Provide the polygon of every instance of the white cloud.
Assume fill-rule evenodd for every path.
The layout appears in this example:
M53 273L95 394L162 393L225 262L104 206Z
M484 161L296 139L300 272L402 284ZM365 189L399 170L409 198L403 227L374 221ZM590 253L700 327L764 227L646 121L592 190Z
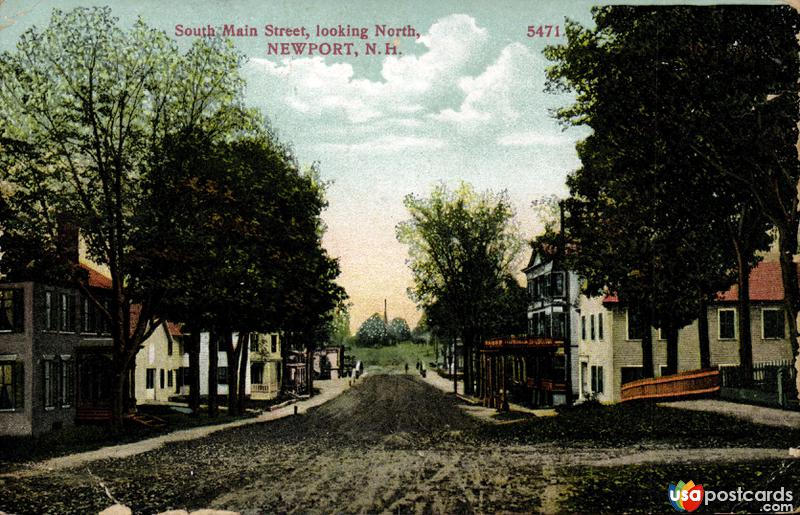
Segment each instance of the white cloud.
M250 87L268 91L294 110L307 116L318 117L327 113L344 113L347 123L364 123L387 115L417 113L424 111L429 98L448 93L465 69L476 57L488 37L487 31L477 26L474 19L466 15L451 15L437 21L430 27L429 32L413 42L427 49L420 55L385 56L382 65L381 76L383 80L375 81L354 78L353 67L347 63L328 64L323 57L285 59L279 63L264 58L252 58L244 70L248 75Z
M315 148L325 151L331 151L347 153L389 153L427 149L438 149L442 148L446 145L445 141L435 138L393 135L385 135L370 141L344 144L340 143L319 143Z
M445 109L431 117L436 120L456 124L463 130L475 129L477 125L489 123L512 125L534 107L532 100L537 97L543 87L542 64L539 58L529 51L524 45L515 42L503 48L497 60L486 68L484 72L475 77L464 77L457 83L466 96L458 109ZM538 114L547 117L547 111Z
M544 146L573 145L573 139L560 134L547 133L535 130L534 131L518 132L507 134L498 138L497 143L503 146L528 146L539 145Z

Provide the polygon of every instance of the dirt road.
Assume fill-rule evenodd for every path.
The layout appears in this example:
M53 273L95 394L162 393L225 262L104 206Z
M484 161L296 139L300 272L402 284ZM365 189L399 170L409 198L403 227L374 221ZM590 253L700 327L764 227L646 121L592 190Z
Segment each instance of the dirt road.
M454 398L410 375L379 375L365 378L363 382L331 401L304 414L276 421L221 431L199 440L172 443L140 455L94 462L88 465L29 477L0 479L0 510L15 513L92 513L118 501L139 513L155 513L171 509L219 508L248 513L294 512L299 513L440 513L557 511L560 486L557 472L567 465L601 462L631 455L632 449L560 448L550 443L481 442L487 426L458 407Z

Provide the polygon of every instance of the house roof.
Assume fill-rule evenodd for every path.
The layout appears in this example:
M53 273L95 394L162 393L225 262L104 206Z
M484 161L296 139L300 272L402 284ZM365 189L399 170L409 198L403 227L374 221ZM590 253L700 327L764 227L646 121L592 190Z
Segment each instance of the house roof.
M80 267L88 272L88 286L105 289L112 289L112 283L111 278L100 272L81 262Z
M177 324L171 321L167 321L167 330L171 336L183 336L182 328L182 324Z
M784 293L782 281L782 274L780 262L772 261L768 262L762 262L752 269L749 277L750 301L782 301L784 297ZM724 292L719 293L716 300L719 301L738 301L738 285L734 285ZM603 298L603 303L618 303L620 298L615 294L608 294ZM800 266L797 271L799 279L800 277Z
M779 262L761 262L752 270L749 278L750 298L753 301L782 301L784 297L781 266ZM718 300L723 301L734 301L738 300L738 285L734 285L728 290L718 295Z

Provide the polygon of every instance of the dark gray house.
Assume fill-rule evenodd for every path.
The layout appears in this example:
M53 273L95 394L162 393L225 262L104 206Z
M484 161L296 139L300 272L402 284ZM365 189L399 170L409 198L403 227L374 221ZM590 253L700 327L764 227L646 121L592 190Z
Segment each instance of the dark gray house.
M93 302L79 293L77 287L55 286L30 281L0 284L0 435L35 435L75 423L82 414L90 419L100 411L110 411L110 365L111 339L105 319L99 316ZM89 275L88 283L97 298L103 298L110 286L110 279L97 272L85 267Z

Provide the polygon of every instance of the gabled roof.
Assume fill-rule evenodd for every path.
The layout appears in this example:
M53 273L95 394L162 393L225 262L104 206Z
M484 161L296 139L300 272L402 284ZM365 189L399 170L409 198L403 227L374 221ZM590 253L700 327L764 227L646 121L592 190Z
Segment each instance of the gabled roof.
M81 262L80 267L88 272L88 286L93 287L104 289L112 289L112 283L111 278L100 272Z
M761 262L751 271L749 279L750 297L750 301L780 301L784 300L784 295L781 266L779 262ZM718 300L723 301L734 301L738 300L738 285L734 285L728 290L718 295Z
M177 324L173 322L167 320L167 330L171 336L183 336L182 328L182 324Z
M784 293L782 281L782 272L780 263L775 261L762 262L752 269L749 277L750 301L760 301L764 302L768 301L777 302L784 300ZM724 292L719 293L716 300L725 302L738 300L738 285L734 285ZM603 298L603 303L618 303L619 300L616 294L608 294ZM800 279L800 267L797 267L798 278Z

